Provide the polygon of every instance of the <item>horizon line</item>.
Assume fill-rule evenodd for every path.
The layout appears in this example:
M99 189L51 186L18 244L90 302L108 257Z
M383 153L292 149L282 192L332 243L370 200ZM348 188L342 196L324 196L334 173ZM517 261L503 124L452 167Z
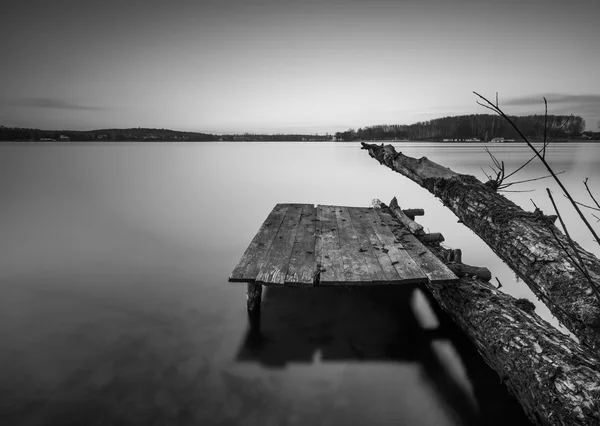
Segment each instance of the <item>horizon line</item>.
M232 131L228 132L197 130L183 130L161 127L110 127L91 129L80 130L63 128L61 129L44 129L37 127L10 126L0 125L0 128L9 128L35 130L51 132L91 132L109 130L139 130L143 129L152 130L161 130L185 133L191 133L208 134L217 136L234 135L311 135L324 136L328 134L333 134L353 129L354 130L371 127L380 126L409 126L430 121L446 118L479 115L496 115L494 114L477 113L477 114L446 115L428 120L417 121L410 124L403 124L395 123L391 124L383 123L358 126L351 126L347 127L343 130L336 132L325 131L324 133L307 131L307 133L297 131L289 132L283 132L279 131L275 132L248 132L250 131L236 132ZM543 116L545 114L535 114L519 115L511 114L509 117ZM548 117L557 116L567 116L567 114L548 114ZM578 115L572 115L576 117L584 118ZM342 127L340 126L330 126L333 127Z

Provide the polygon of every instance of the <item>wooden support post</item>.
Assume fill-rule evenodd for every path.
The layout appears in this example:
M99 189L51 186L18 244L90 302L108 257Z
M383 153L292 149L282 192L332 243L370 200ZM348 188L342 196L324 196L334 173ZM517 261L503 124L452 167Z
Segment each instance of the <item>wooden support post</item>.
M412 220L416 219L415 218L415 216L423 216L424 214L424 209L417 208L415 209L403 209L402 211L406 216Z
M445 241L444 236L440 233L435 232L433 233L425 234L420 237L420 240L425 243L437 243Z
M247 307L248 311L253 312L258 312L261 306L262 292L262 285L254 283L247 283Z

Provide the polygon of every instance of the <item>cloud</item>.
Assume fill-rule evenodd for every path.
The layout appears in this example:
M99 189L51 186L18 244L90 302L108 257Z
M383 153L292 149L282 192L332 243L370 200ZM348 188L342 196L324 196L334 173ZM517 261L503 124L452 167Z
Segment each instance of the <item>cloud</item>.
M101 110L106 109L103 107L86 105L64 99L54 98L35 97L33 98L23 98L15 103L20 106L42 108L72 110Z
M557 94L550 94L544 95L540 94L540 95L520 97L510 99L501 103L511 106L538 106L543 105L543 97L545 96L549 104L556 105L580 105L600 107L600 95L590 94L592 95L579 95Z
M543 97L545 96L548 102L548 108L549 114L562 114L567 115L571 114L580 116L587 122L587 130L594 130L596 124L600 127L600 98L600 94L575 95L553 93L555 94L543 94L512 98L505 101L500 100L501 106L511 106L522 111L524 109L529 113L544 114L544 104Z

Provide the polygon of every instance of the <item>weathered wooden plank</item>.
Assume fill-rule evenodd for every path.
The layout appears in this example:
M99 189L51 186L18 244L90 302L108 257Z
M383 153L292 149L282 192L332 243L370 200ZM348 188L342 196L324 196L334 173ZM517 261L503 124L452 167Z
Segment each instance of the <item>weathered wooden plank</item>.
M407 276L401 276L398 272L395 264L399 260L392 260L388 253L389 251L381 240L373 226L373 220L370 214L370 209L364 208L362 212L362 219L365 223L365 227L374 253L383 269L386 273L390 282L396 282L404 280ZM411 257L407 261L414 263ZM415 267L417 273L421 270Z
M339 233L340 249L344 267L344 274L348 283L357 284L369 284L372 282L371 277L371 273L363 255L356 230L353 226L349 212L349 207L337 206L335 209Z
M387 224L395 229L402 245L406 250L409 255L413 258L432 284L446 282L458 281L458 277L441 261L434 255L413 235L405 228L400 225L387 209L376 209L377 213L382 219Z
M255 280L258 272L258 264L268 252L275 237L282 223L284 217L288 208L287 204L277 204L270 213L249 245L229 278L230 282L251 282Z
M339 245L338 229L334 206L324 206L318 205L317 212L319 221L320 229L316 245L316 255L319 271L319 285L341 284L346 282Z
M397 239L383 218L379 216L379 209L364 209L363 211L366 217L371 223L374 231L381 243L379 247L382 252L388 255L390 262L403 282L408 283L426 283L428 279L426 275L412 257L408 254L403 246ZM400 226L398 222L394 221L390 224ZM388 219L393 219L388 215Z
M360 251L371 275L371 282L381 284L400 281L401 278L396 271L388 255L380 249L381 243L372 227L372 222L366 216L363 208L357 207L349 207L348 210L353 226L357 233L359 243L361 248ZM379 261L383 260L383 264Z
M256 276L256 281L265 284L284 284L288 268L289 261L293 248L302 210L305 205L298 204L296 205L289 205L282 223L267 254L259 263L258 272Z
M317 220L317 209L312 205L307 205L303 208L297 231L293 249L289 260L288 269L285 280L285 285L314 285L315 276L317 269L317 264L315 256L316 230Z

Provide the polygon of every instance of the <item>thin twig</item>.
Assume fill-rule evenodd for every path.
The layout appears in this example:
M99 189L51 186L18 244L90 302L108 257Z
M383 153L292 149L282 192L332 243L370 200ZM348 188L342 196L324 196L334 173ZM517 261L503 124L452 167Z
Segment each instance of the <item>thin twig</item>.
M506 176L507 179L521 170L526 166L537 157L535 155L530 158L530 159L517 169Z
M543 97L545 105L544 126L544 140L543 138L544 144L542 150L542 158L545 158L546 149L547 135L547 126L548 112L547 101L545 97Z
M568 118L559 128L553 136L548 143L552 142L564 127L570 122L572 118L574 118L573 114L571 114Z
M499 189L499 191L504 192L518 193L535 192L535 190L534 189L528 190L513 190Z
M589 178L587 176L584 182L584 183L584 184L588 193L598 208L600 209L600 205L593 195L589 188L589 187L587 183Z
M495 278L498 283L498 285L497 289L500 289L502 287L502 283L500 281L496 276Z
M496 166L498 168L502 167L497 159L491 152L488 148L489 147L484 147L484 149L488 154L489 155Z
M508 187L512 185L517 184L535 181L552 177L551 175L548 175L546 176L535 178L519 181L508 183L504 184L504 187ZM562 171L555 174L558 175L566 172L564 171Z
M483 168L483 167L480 166L480 168L486 177L490 180L493 178L485 172Z
M497 168L498 170L491 166L489 166L492 171L496 174L495 183L495 188L499 188L502 184L504 180L505 170L505 166L503 161L501 162L495 157L487 147L484 147L484 149L488 154ZM488 176L490 181L493 179L491 176Z
M481 103L478 101L477 100L477 104L479 104L479 105L489 109L497 113L496 109L485 105Z
M596 211L600 211L600 209L592 206L587 205L583 203L579 202L576 201L577 204L583 207ZM565 197L566 199L566 196Z
M514 171L507 175L506 178L507 179L521 170L525 167L532 161L536 158L537 158L537 155L534 155L526 162ZM545 155L545 151L547 147L552 141L553 139L550 140L546 142L547 141L545 141L542 147L539 151L541 153L543 152Z

